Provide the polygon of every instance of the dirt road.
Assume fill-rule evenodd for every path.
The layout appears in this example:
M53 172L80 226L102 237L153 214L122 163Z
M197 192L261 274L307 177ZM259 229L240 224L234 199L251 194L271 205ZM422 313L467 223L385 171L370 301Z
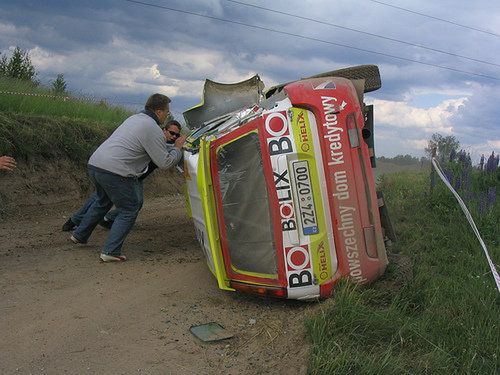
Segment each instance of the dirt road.
M284 301L264 300L219 290L205 263L203 255L195 239L193 228L185 213L183 199L180 195L155 198L147 197L137 222L125 244L124 252L130 260L120 264L102 264L97 259L106 235L106 229L97 228L87 245L73 245L69 240L69 234L59 230L67 215L81 202L65 202L49 206L28 207L0 222L0 374L306 374L307 352L303 318L319 305ZM189 326L216 321L234 334L234 338L212 343L203 343L190 333Z

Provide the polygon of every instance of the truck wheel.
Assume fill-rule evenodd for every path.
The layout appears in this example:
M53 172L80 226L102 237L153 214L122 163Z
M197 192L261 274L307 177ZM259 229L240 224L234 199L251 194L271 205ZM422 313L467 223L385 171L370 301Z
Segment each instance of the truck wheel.
M381 87L381 80L379 71L378 66L374 65L361 65L352 67L345 68L323 73L309 77L307 78L315 78L333 76L340 77L353 80L360 79L364 79L365 83L364 92L369 92L377 90Z

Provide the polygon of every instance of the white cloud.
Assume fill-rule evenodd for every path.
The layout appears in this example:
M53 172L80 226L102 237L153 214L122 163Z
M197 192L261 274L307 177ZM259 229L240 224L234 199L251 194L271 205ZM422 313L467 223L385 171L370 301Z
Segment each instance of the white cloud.
M436 133L451 134L453 131L453 123L449 120L457 111L460 105L462 105L465 98L446 100L434 107L427 109L413 107L405 102L399 102L375 99L368 101L374 105L376 119L377 123L382 123L395 128L416 128L426 133Z
M177 66L188 72L192 75L197 75L202 73L214 75L222 66L218 65L224 63L224 58L223 54L217 51L205 49L192 49L186 46L181 49L179 48L176 49L166 48L161 49L160 53L156 54L154 57L166 63Z
M110 86L114 87L114 90L121 89L128 91L137 90L141 91L150 86L162 87L166 95L175 95L177 91L174 85L168 85L168 80L164 79L154 65L150 67L146 66L133 68L118 68L106 73L104 77Z
M427 147L428 143L428 139L409 139L407 140L403 140L403 144L407 147L413 150L423 150Z
M0 40L1 44L8 45L8 50L12 51L16 45L22 45L23 40L27 39L27 35L28 35L30 31L28 27L21 26L3 22L0 21Z
M451 96L449 97L458 96L465 97L471 95L472 93L470 86L462 87L456 87L448 86L444 87L428 86L423 86L419 87L411 87L404 95L405 101L410 101L416 98L416 97L432 95Z
M9 24L4 23L0 22L0 34L4 37L8 36L9 35L14 35L19 32L15 25Z
M254 60L255 69L260 70L279 72L286 73L289 80L295 80L300 78L330 71L341 68L340 64L328 59L305 55L300 58L267 53L269 54L257 54ZM266 81L266 86L271 86L267 83Z
M154 64L150 69L152 74L154 78L160 78L161 76L161 74L158 68L158 64Z
M500 152L500 139L496 140L489 140L487 143L487 147L497 150Z
M206 11L204 13L217 16L221 16L224 14L223 7L220 0L206 0L196 1L190 0L191 5L192 5L196 4L196 9L200 9L200 7L205 8Z
M500 139L497 140L489 140L483 143L470 144L466 144L460 145L469 152L470 152L474 159L479 159L481 155L485 155L487 158L494 150L496 154L500 153Z
M159 55L164 64L168 65L173 72L180 73L180 76L199 76L202 80L206 78L223 83L233 83L247 79L256 74L252 71L238 69L234 64L233 60L226 54L220 51L196 48L185 46L181 48L171 49L163 49Z
M32 49L28 51L33 64L37 69L39 71L61 71L66 69L67 57L63 55L50 52L37 46Z

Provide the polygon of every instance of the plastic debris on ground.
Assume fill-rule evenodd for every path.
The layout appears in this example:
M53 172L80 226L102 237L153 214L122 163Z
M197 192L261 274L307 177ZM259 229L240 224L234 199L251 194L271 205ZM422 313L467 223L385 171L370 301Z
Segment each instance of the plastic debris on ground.
M218 341L230 338L232 338L233 334L229 332L223 327L219 324L214 322L204 324L191 326L190 330L192 334L201 340L205 342Z

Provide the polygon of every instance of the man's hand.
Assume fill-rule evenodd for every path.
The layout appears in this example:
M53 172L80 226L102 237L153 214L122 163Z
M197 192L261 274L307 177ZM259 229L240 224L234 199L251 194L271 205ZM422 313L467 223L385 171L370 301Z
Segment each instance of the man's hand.
M181 149L184 144L186 140L186 136L181 136L175 140L175 142L174 146L177 148Z
M15 169L17 164L14 158L7 156L1 156L0 159L0 170L4 170L11 171Z

